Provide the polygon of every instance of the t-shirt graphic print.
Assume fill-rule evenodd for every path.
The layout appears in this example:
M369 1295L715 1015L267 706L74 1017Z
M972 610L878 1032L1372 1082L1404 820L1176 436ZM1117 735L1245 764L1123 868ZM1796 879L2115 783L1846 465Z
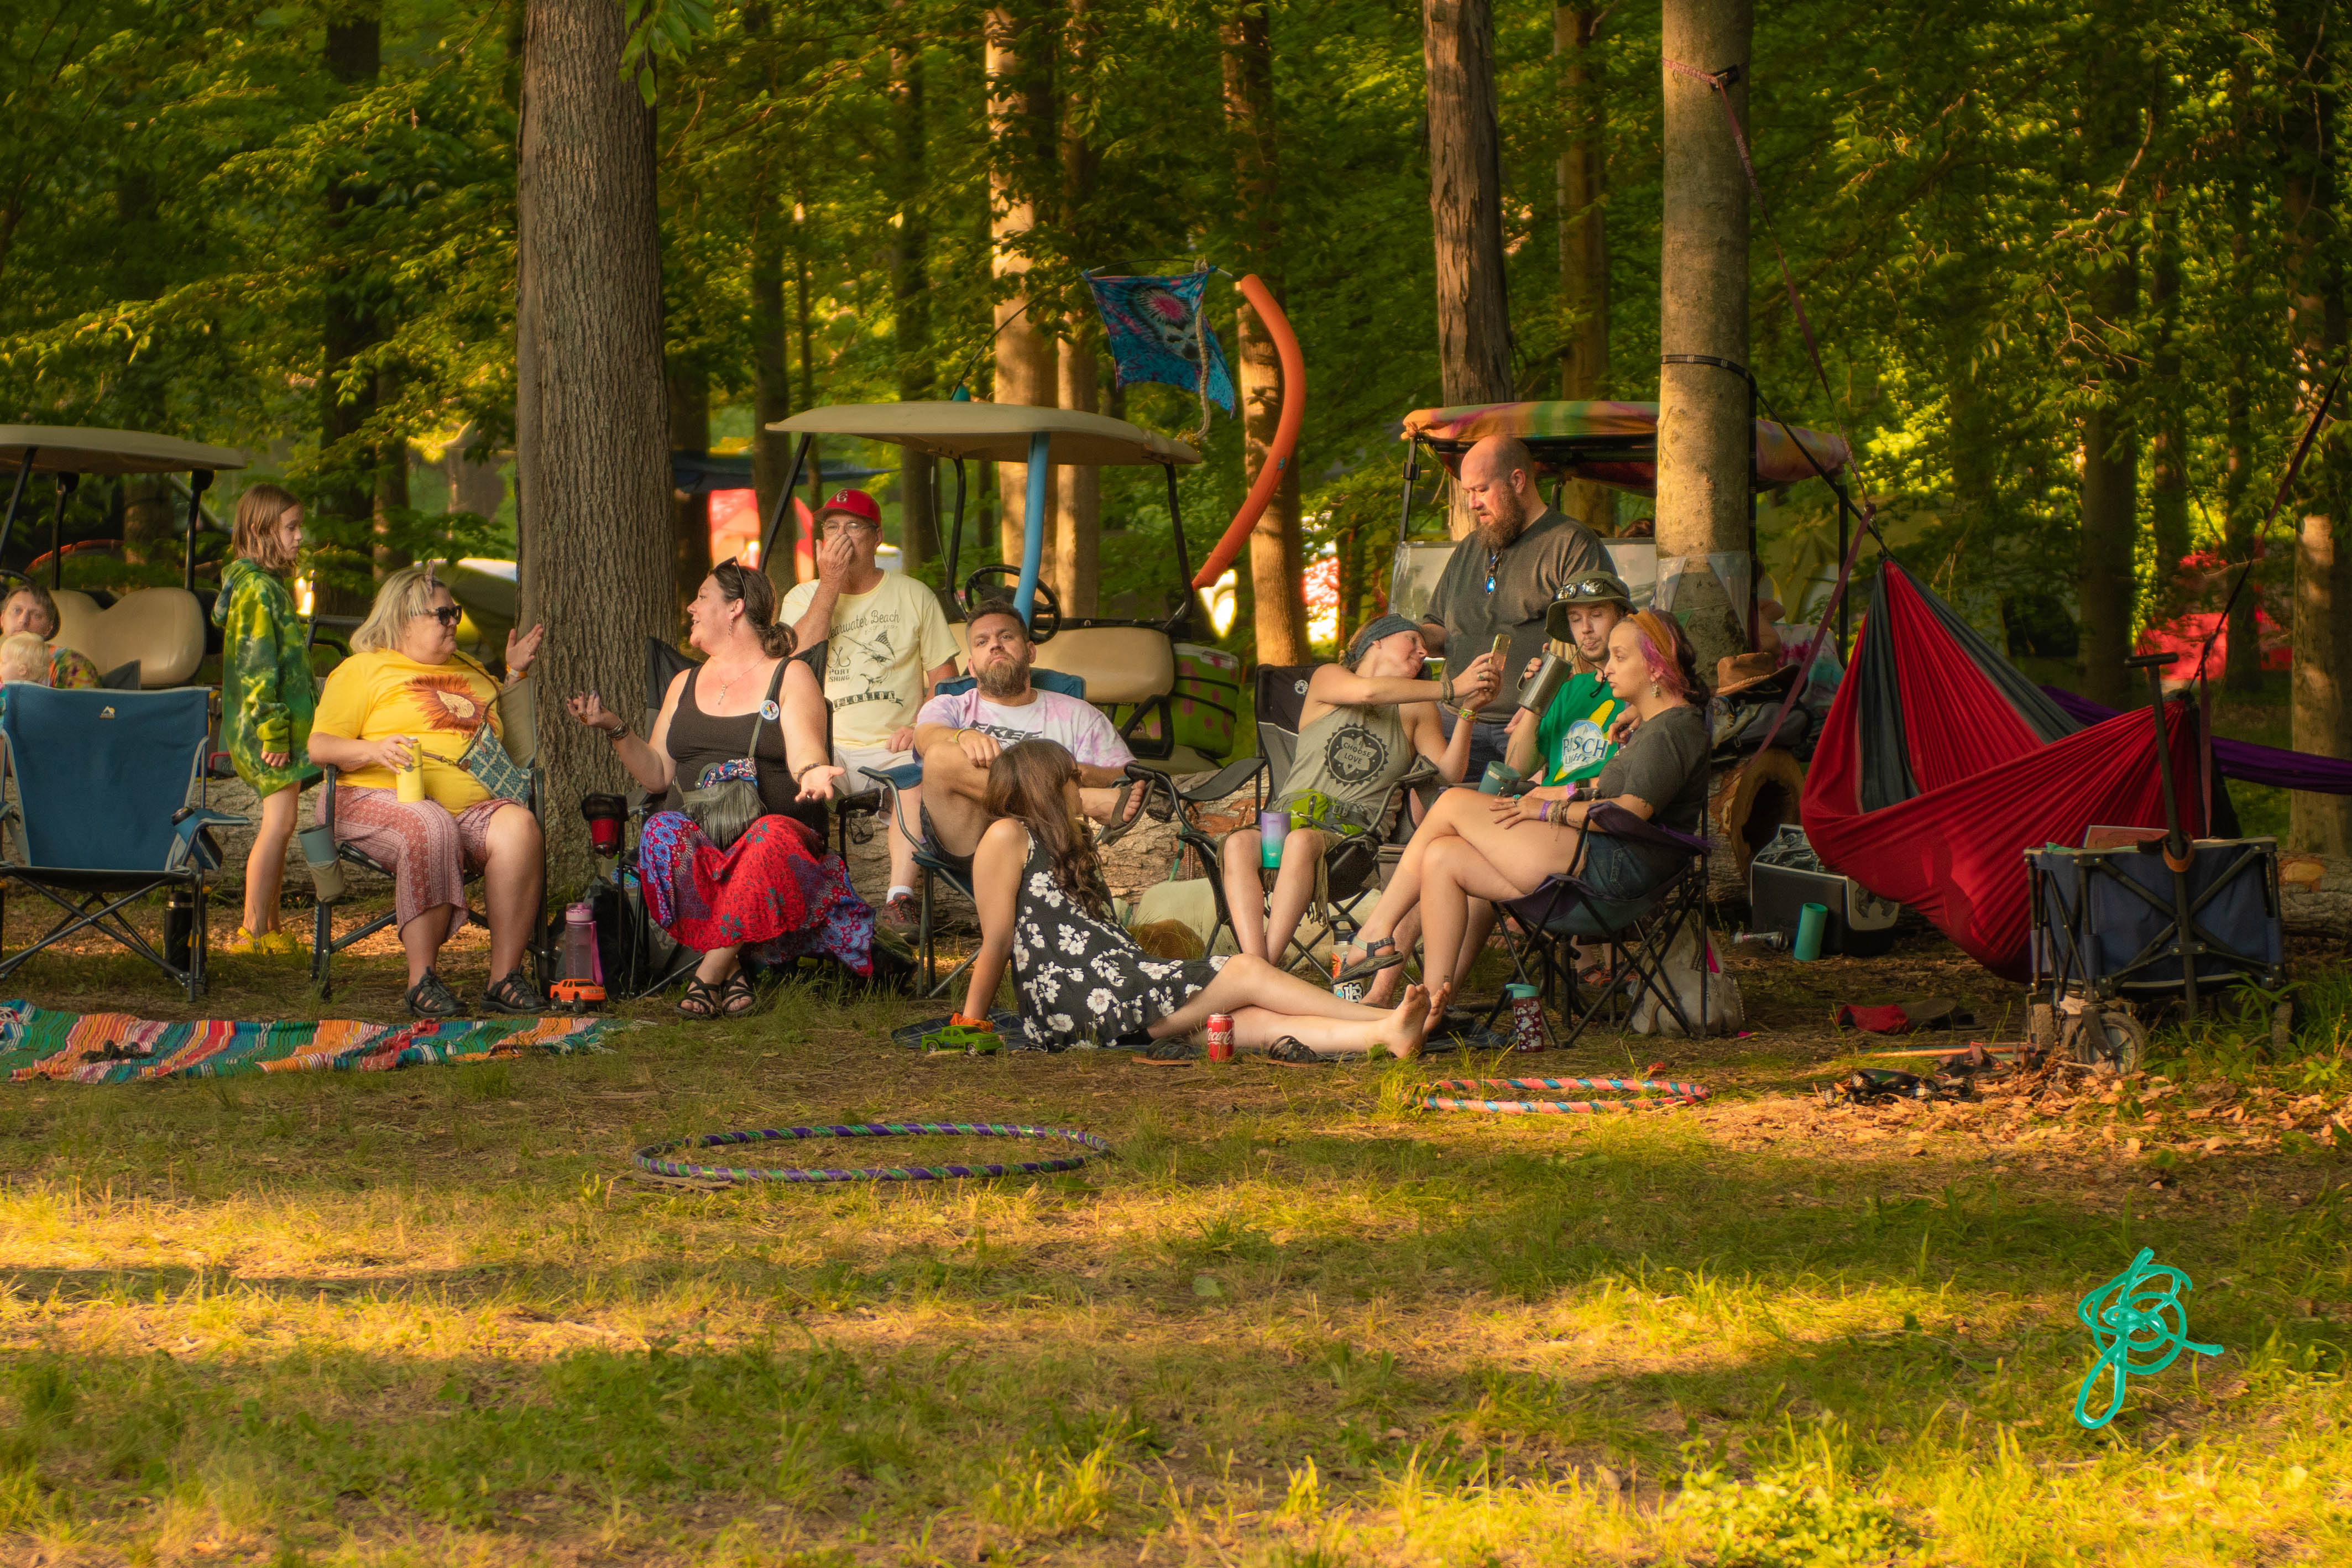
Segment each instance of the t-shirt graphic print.
M924 673L956 658L957 645L934 596L922 583L891 572L868 594L840 596L835 603L828 637L824 690L833 713L833 735L837 748L884 745L894 731L912 722L922 700ZM779 618L789 625L804 614L817 589L814 582L800 584L786 595Z

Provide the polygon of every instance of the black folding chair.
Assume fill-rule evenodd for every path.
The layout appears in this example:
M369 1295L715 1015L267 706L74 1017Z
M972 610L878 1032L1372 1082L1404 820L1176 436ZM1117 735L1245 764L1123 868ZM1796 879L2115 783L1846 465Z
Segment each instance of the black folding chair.
M45 935L0 963L3 980L36 953L85 930L96 931L162 969L183 986L192 1005L205 987L207 878L221 863L207 826L251 826L250 818L213 812L205 807L211 692L195 687L150 692L51 689L18 682L8 687L0 728L6 772L17 784L17 802L5 812L13 845L0 863L0 887L28 887L63 911ZM170 899L163 952L123 918L125 909L159 890Z
M1644 844L1675 850L1685 858L1667 879L1636 900L1605 900L1574 874L1553 875L1521 899L1499 900L1517 981L1536 985L1566 1020L1573 1009L1577 1015L1564 1039L1554 1036L1549 1016L1543 1019L1547 1042L1562 1050L1574 1044L1596 1015L1614 997L1623 997L1622 1018L1653 989L1690 1037L1697 1033L1662 975L1664 955L1686 921L1704 921L1707 839L1657 825L1604 800L1591 805L1588 827L1629 844ZM1613 978L1587 1001L1575 971L1574 942L1604 942ZM1706 965L1701 963L1700 1022L1706 1016ZM1490 1026L1505 1004L1500 994L1483 1020Z

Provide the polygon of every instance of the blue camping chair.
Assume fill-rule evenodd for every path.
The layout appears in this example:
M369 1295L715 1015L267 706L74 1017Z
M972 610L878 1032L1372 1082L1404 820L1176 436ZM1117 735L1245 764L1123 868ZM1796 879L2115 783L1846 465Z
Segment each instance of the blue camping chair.
M17 781L18 801L5 813L10 842L0 863L0 889L22 883L64 911L46 935L0 963L3 980L36 953L83 930L94 930L158 966L183 985L192 1005L205 987L207 876L221 866L220 851L205 829L212 826L251 826L250 819L210 811L205 804L211 692L199 687L145 692L100 689L55 689L20 682L7 687L0 723L7 772ZM172 895L162 952L124 918L124 910L159 889Z
M1590 826L1622 841L1678 850L1685 858L1669 878L1638 899L1605 900L1574 875L1553 875L1519 899L1498 900L1517 981L1537 985L1567 1021L1572 1011L1576 1017L1564 1038L1554 1037L1549 1017L1542 1018L1547 1040L1560 1050L1571 1047L1611 998L1622 996L1626 1013L1638 1005L1644 992L1653 989L1690 1037L1697 1033L1662 976L1663 957L1683 923L1704 917L1707 839L1663 826L1606 801L1592 804ZM1605 943L1612 970L1628 978L1604 984L1586 1002L1576 973L1572 943L1578 940ZM1701 965L1701 1019L1706 1016L1706 970ZM1504 1006L1500 994L1484 1020L1490 1026Z
M920 785L922 775L920 758L910 755L908 762L889 767L860 770L877 787L847 796L839 804L844 816L854 809L877 814L887 811L916 846L914 860L919 873L918 940L926 998L943 994L977 958L977 948L944 977L937 976L934 921L935 883L942 881L970 902L974 900L969 873L940 856L920 830L920 825L905 822L898 792ZM1086 687L1083 678L1057 671L1032 668L1032 686L1085 700ZM933 695L959 695L975 689L976 679L967 676L940 681Z

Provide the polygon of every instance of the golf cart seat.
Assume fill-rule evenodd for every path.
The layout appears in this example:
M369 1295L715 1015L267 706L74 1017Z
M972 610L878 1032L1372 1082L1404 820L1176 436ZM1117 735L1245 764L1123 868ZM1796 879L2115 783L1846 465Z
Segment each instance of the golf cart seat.
M1073 675L1084 680L1088 700L1106 707L1151 704L1173 691L1176 673L1172 638L1158 626L1139 625L1088 625L1081 623L1066 626L1049 641L1036 646L1034 668ZM960 667L969 672L969 629L963 622L950 627L958 641Z
M110 671L135 660L140 665L140 686L149 689L183 686L194 676L205 652L205 614L196 595L181 588L156 587L130 592L108 608L100 609L88 595L68 589L53 593L59 621L58 642L86 656L101 671Z

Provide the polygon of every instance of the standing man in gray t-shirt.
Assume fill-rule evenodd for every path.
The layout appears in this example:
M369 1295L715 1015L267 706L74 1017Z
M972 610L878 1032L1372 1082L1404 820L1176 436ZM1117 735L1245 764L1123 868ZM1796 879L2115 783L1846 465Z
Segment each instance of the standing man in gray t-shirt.
M1513 436L1491 436L1479 440L1463 457L1458 483L1477 519L1477 530L1459 542L1440 576L1421 634L1433 653L1445 654L1449 669L1458 668L1492 648L1494 637L1507 634L1511 639L1505 682L1476 714L1466 778L1475 782L1487 762L1502 760L1507 744L1504 728L1515 709L1517 689L1507 673L1520 670L1544 649L1546 614L1562 584L1581 575L1612 569L1598 538L1581 523L1550 510L1541 500L1532 457L1525 444Z

